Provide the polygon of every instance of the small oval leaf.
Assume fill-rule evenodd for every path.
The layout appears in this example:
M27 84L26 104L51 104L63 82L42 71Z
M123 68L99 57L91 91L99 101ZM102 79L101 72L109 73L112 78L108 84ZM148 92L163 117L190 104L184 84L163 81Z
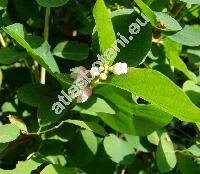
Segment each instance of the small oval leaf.
M158 168L159 169L161 173L165 173L170 171L171 170L175 167L177 161L176 158L175 152L172 141L167 133L163 133L161 136L160 141L156 154L156 160Z
M86 43L81 43L74 41L65 41L60 43L55 47L54 51L53 49L53 54L58 57L65 59L77 61L79 61L87 59L89 52L89 48Z
M69 0L35 0L39 3L38 4L44 7L58 7L66 4Z
M105 137L104 142L103 142L105 150L108 155L111 159L113 161L117 163L122 162L126 156L133 155L133 151L134 151L130 144L127 142L119 138L113 134L111 134L107 137Z
M7 125L0 126L0 143L5 143L13 141L20 135L20 129L16 126L13 124L5 124Z

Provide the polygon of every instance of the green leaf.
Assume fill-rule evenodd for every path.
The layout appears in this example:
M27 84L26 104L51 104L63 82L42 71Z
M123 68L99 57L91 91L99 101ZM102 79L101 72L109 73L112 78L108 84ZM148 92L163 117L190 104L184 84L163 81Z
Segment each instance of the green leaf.
M167 28L162 30L166 30L177 31L182 29L182 28L178 22L172 17L166 13L158 12L153 12L156 14L157 18L157 19Z
M94 89L95 94L99 95L104 98L110 106L116 105L114 106L118 108L118 110L119 110L128 114L133 114L133 108L135 105L136 104L134 100L133 95L129 92L113 86L107 85L101 85ZM112 114L114 115L117 111L112 110L115 112L103 112L106 113ZM103 109L102 111L97 111L102 113ZM114 110L114 107L113 108Z
M52 95L50 96L46 96L40 99L40 102L39 102L37 115L39 124L41 128L43 128L49 126L57 121L66 113L67 109L66 107L64 110L60 113L62 114L55 114L54 110L52 110L52 107L55 101L59 99L56 96Z
M14 24L3 28L3 30L13 38L23 47L24 47L34 60L35 60L46 69L53 75L53 73L58 72L59 74L59 69L50 51L50 47L48 43L41 38L40 37L32 36L28 36L22 24L16 23Z
M88 45L84 43L80 43L75 41L65 41L58 44L53 51L53 54L58 57L65 59L77 61L79 61L87 59L89 54L89 49Z
M142 11L147 17L150 21L153 26L156 27L158 26L159 22L158 22L156 14L141 0L135 0L135 3L140 7Z
M118 49L116 47L114 42L113 45L113 50L119 50L117 57L115 58L115 62L119 62L119 61L128 63L130 66L134 67L142 63L146 57L151 48L152 36L152 31L150 23L140 15L133 10L131 9L121 9L119 10L113 11L111 14L114 31L120 35L116 41L118 42L117 45ZM98 42L97 33L93 33L93 49L95 53L96 54L97 54L99 49L98 46ZM131 25L137 25L138 29L134 29L137 34L132 34L131 35L129 26L133 26ZM121 40L120 37L125 37L127 41L122 42L122 38ZM112 56L112 51L111 51L107 53L108 55ZM139 21L145 26L142 26L136 22Z
M196 156L200 156L200 145L192 145L191 147L186 150L188 151L194 155Z
M157 1L155 0L144 0L145 3L154 11L165 11L165 9L167 6L169 2L170 1L162 0Z
M70 86L73 84L73 79L71 78L69 74L63 73L55 73L54 76L59 82L61 85L65 87Z
M23 162L19 162L17 165L15 170L17 171L16 174L20 173L18 174L20 174L21 171L24 171L24 174L28 174L32 172L29 172L35 170L41 165L42 165L43 161L40 159L36 157L32 157L32 158L28 160Z
M132 155L133 155L133 149L129 143L119 138L113 134L108 135L110 136L105 137L103 144L104 144L104 148L107 154L111 159L113 161L117 163L122 162L127 156Z
M56 100L56 98L44 97L41 101L38 107L38 111L37 115L39 123L41 127L45 127L50 125L54 123L60 119L65 113L64 110L61 114L57 115L52 110L52 106L53 104ZM94 122L85 122L81 120L77 120L67 119L69 120L62 121L62 125L64 123L68 123L73 124L80 127L90 131L92 131L99 134L104 136L107 134L103 127Z
M200 131L200 123L196 123L196 125L199 131Z
M150 21L153 26L159 29L163 30L167 30L174 31L181 30L182 28L178 22L172 17L166 13L161 12L157 12L150 9L152 8L149 8L147 4L146 4L141 0L135 0L136 4L140 7L142 11L147 17ZM160 26L161 23L164 27L164 28ZM155 6L154 4L153 8Z
M112 13L112 21L115 33L119 33L126 38L129 42L128 44L125 44L125 47L121 46L118 42L118 45L117 45L120 50L118 54L115 62L119 62L120 61L128 63L131 67L133 67L137 66L143 62L151 48L152 38L152 29L150 23L147 21L133 10L129 9L124 9L126 10L121 9L123 10L117 10L113 12ZM137 23L136 20L140 20L143 23L147 22L148 23L144 26L139 25L138 33L136 34L131 34L130 31L129 26L134 23L138 24ZM120 38L118 35L118 39Z
M165 173L170 171L171 170L175 167L177 161L176 158L175 152L172 141L167 133L163 133L161 136L159 145L157 149L156 156L156 161L158 168L161 173Z
M150 21L153 26L159 29L163 30L167 30L174 31L181 30L182 28L178 22L172 17L166 13L161 12L157 12L152 10L141 0L135 0L136 4L140 7L142 11L147 17ZM160 27L161 23L164 27L164 29L161 25ZM153 8L155 6L154 4Z
M19 60L22 59L24 59L27 55L26 53L15 50L17 49L11 48L4 48L0 49L0 63L5 64L10 64L14 63Z
M152 105L136 105L133 100L131 93L115 87L107 85L104 85L99 88L95 90L95 93L102 96L103 97L108 101L109 99L109 103L112 107L113 106L115 105L114 109L116 110L116 114L112 113L100 112L99 111L97 115L107 124L114 129L122 133L125 133L135 135L143 135L141 136L147 135L154 131L163 127L171 121L172 117L172 116L165 112L164 112ZM143 129L140 128L143 127Z
M7 7L8 1L9 0L1 0L0 3L0 10L1 10Z
M157 146L159 145L160 137L160 132L158 131L154 131L154 132L147 136L148 141L153 144Z
M39 3L38 4L44 7L57 7L65 5L69 0L35 0Z
M183 90L190 98L194 103L198 105L200 102L200 86L196 85L195 82L191 81L187 80L189 81L186 81L183 85Z
M97 140L94 134L90 131L86 130L82 130L81 132L83 140L84 140L87 146L93 154L96 154L97 150Z
M41 171L41 174L76 174L76 173L73 169L62 167L64 166L58 165L53 165L51 164L47 166Z
M115 34L111 20L110 12L108 10L105 5L104 1L102 0L97 0L94 7L93 11L93 15L95 20L96 25L96 29L98 33L100 48L101 53L104 53L107 49L112 47L112 45L116 39ZM113 62L115 58L115 57L111 60L109 60L106 56L105 58L109 63L110 66Z
M170 64L176 68L181 71L190 79L195 81L194 77L192 75L189 71L186 65L179 56L179 53L180 55L182 49L182 45L167 38L165 39L164 40L164 45L166 56L170 61Z
M99 117L107 124L114 129L122 133L127 133L125 134L144 136L149 134L154 131L163 127L169 123L172 119L172 116L167 113L164 112L152 105L135 105L133 106L132 107L132 114L125 112L120 111L116 114L114 115L103 113L98 113ZM143 129L140 128L142 127Z
M200 6L200 0L182 0L180 1L185 2L189 4L190 5L195 4L199 4Z
M200 44L200 30L198 29L193 28L192 26L186 25L183 29L176 33L170 33L172 32L166 33L165 33L169 39L170 39L183 45L192 46L199 46Z
M187 50L187 52L189 61L194 64L198 66L200 65L200 47L194 47Z
M52 92L50 88L44 85L38 84L32 85L34 84L26 84L24 85L18 89L18 96L19 100L26 104L30 105L31 106L38 107L38 105L39 105L41 101L44 97L45 96L52 94Z
M100 143L98 149L99 147L98 153L96 155L94 160L90 163L84 167L84 172L85 170L86 174L112 174L114 170L115 172L116 167L116 163L112 162L109 157L106 153L103 146L103 143Z
M17 112L16 108L13 106L16 105L10 102L5 102L2 106L1 108L2 112L7 113L13 113Z
M86 130L82 130L75 136L73 136L73 140L72 138L67 145L68 157L69 155L70 163L79 167L80 167L84 166L93 160L97 151L98 144L97 143L97 139L94 134L90 131Z
M83 114L91 115L95 116L99 115L96 113L101 112L114 114L115 112L109 104L104 100L100 98L97 98L96 100L93 98L91 98L87 103L81 104L74 107L73 110L78 111Z
M125 135L125 137L127 141L131 146L133 148L137 150L138 151L145 152L149 152L151 150L150 147L150 145L147 140L146 142L145 139L142 138L142 137L130 135Z
M41 160L37 158L33 158L31 159L30 159L26 161L21 161L17 163L19 164L17 164L15 169L11 170L4 170L0 169L0 173L3 174L23 174L21 173L26 174L31 174L33 170L35 170L42 164L42 160Z
M4 144L0 143L0 154L2 152L7 148L8 144L9 143L2 143Z
M13 124L6 124L1 126L0 127L0 143L5 143L13 141L20 135L20 129L16 126Z
M52 164L59 164L65 166L67 162L66 161L65 156L64 158L64 154L62 154L64 146L62 141L57 140L59 139L50 138L52 139L47 139L42 141L40 145L40 147L38 151L38 152L42 158L43 160L47 160Z
M144 105L140 104L142 105L135 105L133 108L133 115L136 117L132 119L135 120L135 125L136 131L139 134L143 135L151 132L154 130L160 129L161 128L168 124L172 119L172 116L169 114L165 112L164 112L153 105ZM143 131L142 129L141 132L139 127L143 127ZM144 126L147 125L148 123L148 126Z
M16 13L19 20L19 21L24 22L24 23L30 25L28 26L37 27L42 26L43 19L40 14L40 10L36 1L35 0L31 1L23 0L14 0L13 3L14 6L12 7L15 9L15 13ZM11 21L10 23L12 23ZM24 8L25 7L27 8Z
M196 174L200 173L200 166L197 164L195 162L192 158L184 155L178 154L177 155L177 166L181 173L184 174Z
M104 128L102 127L98 124L94 122L87 122L79 120L72 120L70 119L63 122L68 123L76 125L76 126L80 126L80 127L85 129L96 133L100 135L105 136L107 134Z
M27 132L27 128L24 122L22 122L24 121L20 119L15 116L11 115L8 116L10 123L11 123L19 128L20 130L25 131Z
M200 116L200 109L193 104L183 91L170 80L159 72L150 69L130 68L127 74L118 76L114 75L110 77L107 81L102 83L115 86L128 91L142 98L163 110L167 112L184 121L195 122L200 122L199 114ZM126 81L126 83L123 82Z

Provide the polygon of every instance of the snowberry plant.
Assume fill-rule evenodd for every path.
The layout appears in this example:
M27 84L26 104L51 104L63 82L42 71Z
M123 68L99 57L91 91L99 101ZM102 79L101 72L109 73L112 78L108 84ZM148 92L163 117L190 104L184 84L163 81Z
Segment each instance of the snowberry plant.
M177 174L200 174L200 54L200 0L194 0L0 0L0 127L0 174L156 174L160 173Z

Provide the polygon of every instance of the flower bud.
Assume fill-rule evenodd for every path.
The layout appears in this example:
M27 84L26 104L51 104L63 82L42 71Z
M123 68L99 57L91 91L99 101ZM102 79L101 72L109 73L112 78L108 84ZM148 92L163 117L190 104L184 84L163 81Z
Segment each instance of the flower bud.
M81 72L83 74L87 74L87 69L85 67L81 66L80 67L76 67L71 69L70 71L71 71L70 77L76 80L77 78L81 76Z
M128 70L128 67L126 63L123 63L119 62L114 65L113 66L112 72L117 75L126 74L127 74Z
M100 74L100 79L102 80L106 80L107 78L107 74L103 73Z
M109 69L109 65L105 64L104 67L104 71L108 71Z
M113 70L113 66L111 66L110 68L109 66L109 71L112 72Z
M91 75L94 77L99 76L100 75L99 68L97 67L92 67L90 71Z

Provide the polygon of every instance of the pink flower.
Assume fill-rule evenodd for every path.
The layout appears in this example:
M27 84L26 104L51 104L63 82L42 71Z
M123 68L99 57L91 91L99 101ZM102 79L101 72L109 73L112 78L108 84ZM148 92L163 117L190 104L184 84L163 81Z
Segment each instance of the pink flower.
M80 74L87 74L88 71L85 67L81 66L80 67L76 67L71 69L70 71L71 71L70 77L76 80L77 79L82 75Z
M83 103L87 101L92 94L92 88L90 87L86 87L85 89L81 90L80 94L77 98L77 103Z

